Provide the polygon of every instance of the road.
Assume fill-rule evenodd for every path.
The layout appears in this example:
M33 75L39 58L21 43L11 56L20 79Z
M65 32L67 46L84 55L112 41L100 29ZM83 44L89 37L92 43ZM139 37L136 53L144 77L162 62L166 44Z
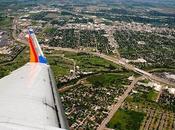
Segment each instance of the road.
M84 50L80 50L68 48L54 47L44 47L47 49L51 49L59 51L65 51L78 53L81 52L94 55L101 58L105 59L114 63L118 65L122 66L127 69L135 72L151 80L156 81L160 83L174 87L175 87L175 83L174 83L163 78L157 76L145 71L135 67L135 66L132 65L127 63L120 59L118 59L114 57L110 56L100 53L96 52L92 52Z
M107 124L111 119L116 112L120 107L124 101L128 96L131 91L135 86L135 85L138 81L143 79L145 77L142 76L138 78L135 78L131 84L129 85L127 89L121 97L120 95L120 99L119 97L118 101L113 107L106 118L105 118L97 129L98 130L104 130L105 129Z
M122 59L121 58L120 54L118 50L119 46L117 42L114 37L114 34L116 30L115 30L113 26L110 26L105 29L106 33L107 34L109 34L107 36L109 43L110 46L114 48L115 48L113 52L116 54L118 59Z
M175 87L175 83L174 83L163 78L157 77L159 76L152 75L152 74L138 68L136 68L136 67L121 60L119 60L113 57L105 55L106 54L96 53L91 53L93 54L100 57L110 61L116 64L118 64L124 67L129 70L131 70L150 79L164 84L167 85L174 87Z

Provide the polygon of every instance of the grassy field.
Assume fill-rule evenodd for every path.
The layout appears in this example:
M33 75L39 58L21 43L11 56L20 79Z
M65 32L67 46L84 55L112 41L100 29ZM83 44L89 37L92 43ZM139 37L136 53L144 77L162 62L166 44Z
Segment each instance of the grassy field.
M53 51L52 54L57 55L59 55L56 57L60 57L62 55L67 58L72 59L75 61L77 66L79 66L82 71L88 71L97 72L102 71L117 70L121 71L123 70L122 67L119 66L111 62L101 58L91 55L84 53L76 53L72 52L58 51Z
M141 92L134 94L131 96L131 100L130 101L132 100L132 102L144 103L145 102L155 102L156 99L158 94L156 91L151 88L146 92Z
M87 77L87 81L94 85L95 86L99 86L103 87L103 86L107 87L105 86L116 87L121 87L124 83L125 85L129 84L129 81L126 79L132 74L130 73L105 73L101 74L89 77L88 79Z
M72 64L61 57L56 56L52 57L54 56L48 56L47 58L49 63L51 66L51 68L53 71L56 79L64 75L65 75L69 74L69 70L71 69L73 65Z
M146 96L146 99L149 101L155 101L157 97L158 94L159 93L153 90L150 90Z
M59 87L60 87L59 81L59 78L65 75L69 75L70 73L70 69L73 69L74 65L73 64L73 60L75 63L77 64L75 65L80 67L80 71L92 72L99 73L104 72L108 72L112 70L116 72L116 71L119 72L123 71L121 67L101 58L94 56L82 53L78 53L68 52L59 51L55 51L50 55L48 54L47 56L49 64L50 64L52 69L54 73L54 75ZM102 84L105 82L106 82L110 83L106 80L111 80L116 83L121 81L121 79L124 83L126 81L122 80L128 76L129 75L121 74L104 74L102 78L101 76L102 79L98 78L102 81L105 77L106 79ZM118 75L122 79L115 78L115 76L118 77ZM75 82L76 81L71 82L74 84ZM92 79L94 78L92 75ZM97 80L96 78L96 82L98 82ZM122 78L123 77L123 79Z
M111 62L95 56L83 53L73 54L74 55L66 53L65 56L73 59L77 62L77 65L81 66L79 67L86 71L94 71L92 72L100 71L115 70L115 69L122 70L120 69L122 68L117 65Z
M125 110L121 109L117 111L111 120L108 125L108 127L116 130L139 130L140 125L143 119L144 119L144 115L146 114L142 113L129 110Z

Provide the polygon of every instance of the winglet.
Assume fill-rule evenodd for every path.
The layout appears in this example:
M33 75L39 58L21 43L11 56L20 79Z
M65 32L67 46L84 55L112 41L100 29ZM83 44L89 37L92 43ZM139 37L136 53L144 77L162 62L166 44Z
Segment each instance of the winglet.
M30 48L30 62L34 62L45 63L46 65L47 61L47 60L43 53L36 37L34 33L33 29L29 29L28 33L29 32L28 40Z

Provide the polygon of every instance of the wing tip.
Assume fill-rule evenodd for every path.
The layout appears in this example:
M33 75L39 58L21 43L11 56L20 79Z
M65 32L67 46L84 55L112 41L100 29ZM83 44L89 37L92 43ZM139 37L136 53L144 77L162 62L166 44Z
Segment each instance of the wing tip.
M28 30L30 35L33 34L34 34L34 32L32 28L29 28Z
M36 37L32 28L29 28L28 31L29 35L28 40L29 38L30 52L30 62L42 63L47 64L47 60L45 56L44 56L40 46L38 42Z
M39 57L39 62L41 63L45 63L46 65L47 61L46 57L40 56Z

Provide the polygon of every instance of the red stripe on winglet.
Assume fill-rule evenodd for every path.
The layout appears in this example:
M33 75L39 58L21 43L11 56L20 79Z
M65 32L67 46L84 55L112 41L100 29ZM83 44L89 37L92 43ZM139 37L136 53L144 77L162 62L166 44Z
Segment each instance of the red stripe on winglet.
M29 34L29 38L30 52L30 62L38 62L39 61L38 58L34 45L31 37L30 36Z

